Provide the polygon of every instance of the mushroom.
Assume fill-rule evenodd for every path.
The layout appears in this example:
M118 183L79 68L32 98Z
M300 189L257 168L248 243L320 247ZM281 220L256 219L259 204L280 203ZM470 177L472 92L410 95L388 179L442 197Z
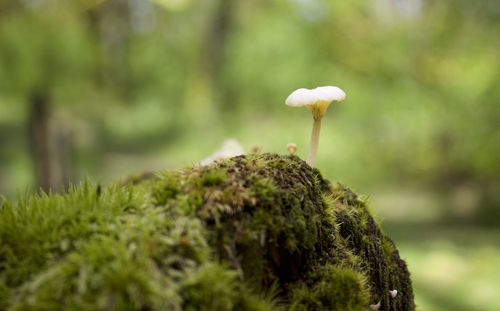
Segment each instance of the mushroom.
M337 87L333 86L325 86L312 89L300 88L291 93L286 100L286 105L294 107L306 107L312 112L314 120L311 136L310 147L307 163L313 167L319 143L319 136L321 125L321 121L329 105L334 101L341 101L345 99L346 95L344 91Z
M390 290L389 293L392 298L395 298L397 296L398 292L395 288L394 290Z
M244 154L244 149L238 141L234 139L226 139L220 149L216 150L216 151L206 158L200 161L200 163L202 166L210 164L218 160L223 159L229 158L240 155Z
M294 143L290 143L288 144L287 145L287 149L290 154L293 155L296 153L297 149L297 145Z
M379 310L381 305L381 301L377 301L379 302L375 304L372 304L368 307L372 310Z

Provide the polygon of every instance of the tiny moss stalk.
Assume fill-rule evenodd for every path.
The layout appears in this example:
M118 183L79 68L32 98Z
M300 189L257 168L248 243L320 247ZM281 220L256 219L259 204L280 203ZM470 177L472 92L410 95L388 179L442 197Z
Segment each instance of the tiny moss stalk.
M321 126L321 122L322 118L316 118L315 116L314 120L313 127L311 135L310 146L309 154L307 162L312 168L314 165L315 160L319 143L319 138Z

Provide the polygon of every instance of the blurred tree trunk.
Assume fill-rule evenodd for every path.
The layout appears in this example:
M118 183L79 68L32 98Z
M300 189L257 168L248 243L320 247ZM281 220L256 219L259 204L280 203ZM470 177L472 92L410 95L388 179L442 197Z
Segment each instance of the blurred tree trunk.
M70 127L65 126L63 122L58 122L56 127L51 126L52 122L52 108L50 96L47 90L43 89L34 89L31 93L29 99L29 118L28 122L30 150L34 166L37 187L46 192L51 191L59 191L65 189L72 177L73 166L71 134Z
M223 78L223 73L226 61L226 51L229 37L233 27L236 14L236 6L238 5L238 1L234 0L220 0L216 9L210 33L207 37L207 53L209 61L208 66L212 76L215 93L215 99L219 106L225 109L231 107L230 102L232 101L227 96L225 89L225 82Z
M130 23L131 15L129 2L121 0L108 0L98 4L87 11L87 19L91 30L98 43L99 49L99 65L95 73L96 79L96 85L101 86L110 87L125 100L130 98L133 94L131 94L134 88L130 87L132 79L128 64L129 43L131 35L131 30Z
M228 43L228 39L234 22L236 8L239 2L236 0L217 0L214 8L211 8L211 13L206 22L198 50L197 60L194 61L194 65L188 78L185 101L186 105L186 111L192 121L198 124L205 122L211 123L210 116L215 107L224 108L231 106L227 104L228 100L225 95L225 84L223 80L223 74L226 58L226 48Z
M229 35L233 22L233 18L235 14L234 10L237 3L235 0L219 0L218 4L215 10L211 23L211 27L208 27L209 31L206 37L206 53L203 54L206 56L206 70L212 73L213 78L219 77L222 67L223 69L225 58L225 51Z
M50 112L50 97L46 89L34 89L29 96L29 121L28 121L30 149L34 165L37 186L47 192L53 188L52 177L53 170L51 161L50 132L49 128Z

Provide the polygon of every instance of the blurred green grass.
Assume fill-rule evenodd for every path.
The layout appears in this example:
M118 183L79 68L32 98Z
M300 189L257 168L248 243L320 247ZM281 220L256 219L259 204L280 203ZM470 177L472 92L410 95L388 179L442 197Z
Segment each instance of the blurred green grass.
M387 225L386 229L387 233L394 237L400 251L407 263L411 272L415 290L416 302L420 309L433 311L448 310L498 310L500 306L500 300L498 296L500 285L498 281L500 274L500 267L498 263L500 259L500 243L498 239L500 229L491 229L471 228L421 225L416 227L402 225L396 226Z

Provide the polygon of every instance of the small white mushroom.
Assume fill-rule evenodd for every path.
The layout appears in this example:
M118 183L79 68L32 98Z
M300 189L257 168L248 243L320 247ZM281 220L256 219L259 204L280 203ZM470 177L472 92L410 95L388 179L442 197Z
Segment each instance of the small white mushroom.
M309 154L307 161L309 165L313 166L315 160L319 142L319 136L322 118L326 112L329 105L334 101L341 101L345 99L346 93L338 87L332 86L324 86L322 87L318 87L314 89L310 89L300 88L291 93L286 100L286 105L294 107L306 107L312 112L314 120L311 138Z
M237 140L233 139L226 139L220 149L216 150L216 151L206 158L200 161L200 165L208 165L218 160L223 159L229 158L240 155L244 154L243 148Z
M368 307L372 310L379 310L381 305L381 301L379 301L379 302L375 304L372 304Z
M289 143L288 145L287 143L287 148L288 152L292 155L296 153L297 149L297 145L294 143Z
M395 298L397 296L398 292L395 288L394 290L390 290L389 293L392 298Z

